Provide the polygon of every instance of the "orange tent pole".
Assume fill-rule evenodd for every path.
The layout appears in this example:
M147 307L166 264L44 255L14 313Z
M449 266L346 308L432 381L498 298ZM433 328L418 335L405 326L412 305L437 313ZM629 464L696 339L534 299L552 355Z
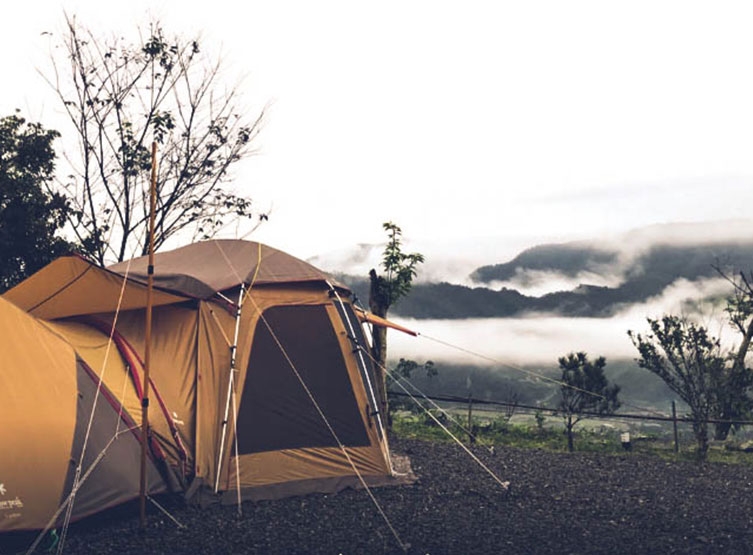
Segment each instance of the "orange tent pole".
M356 313L360 321L370 323L377 326L390 328L415 337L419 335L419 333L400 325L360 309L356 309Z
M147 484L146 473L147 469L148 429L150 351L152 320L152 315L154 268L154 235L156 204L157 156L157 142L152 142L152 158L150 192L149 234L147 294L145 332L144 369L142 395L141 463L140 478L140 523L142 530L146 525L146 494Z

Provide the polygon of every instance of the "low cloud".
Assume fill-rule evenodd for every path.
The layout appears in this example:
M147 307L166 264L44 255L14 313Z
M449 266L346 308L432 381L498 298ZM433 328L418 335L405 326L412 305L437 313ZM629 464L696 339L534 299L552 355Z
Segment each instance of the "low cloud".
M538 297L551 293L562 291L571 291L582 285L588 285L606 287L617 287L624 283L624 273L613 273L612 269L606 269L602 272L581 272L574 276L568 276L557 272L534 270L525 270L517 267L514 277L509 280L488 282L483 285L491 289L498 290L503 288L514 289L524 295Z
M719 303L703 302L698 300L713 297L721 298L731 293L729 283L720 278L691 282L680 279L668 287L662 294L643 303L629 306L610 318L572 318L553 315L531 315L526 317L454 320L423 320L400 318L395 320L421 334L416 338L394 332L390 335L390 357L403 357L421 361L428 360L458 364L491 365L501 364L524 365L552 365L561 356L573 351L584 351L593 356L624 359L636 358L637 352L627 334L628 330L643 332L648 330L647 317L658 318L668 313L685 315L698 320L709 328L712 333L730 341L735 338L725 322L723 307Z

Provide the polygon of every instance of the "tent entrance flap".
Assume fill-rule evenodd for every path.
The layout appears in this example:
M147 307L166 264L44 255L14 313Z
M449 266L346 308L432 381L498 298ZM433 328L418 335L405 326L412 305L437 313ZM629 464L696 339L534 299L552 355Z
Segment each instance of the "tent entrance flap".
M315 447L338 447L338 440L347 447L366 447L371 443L363 422L338 337L333 329L329 313L324 305L273 306L264 311L257 324L249 360L246 380L240 404L237 435L240 455L271 451ZM300 382L296 372L300 375L335 432L335 439Z

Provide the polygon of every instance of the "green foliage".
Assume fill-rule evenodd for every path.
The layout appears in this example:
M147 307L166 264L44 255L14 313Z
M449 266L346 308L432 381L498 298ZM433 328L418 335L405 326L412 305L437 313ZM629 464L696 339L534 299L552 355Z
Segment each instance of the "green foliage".
M411 288L413 279L417 276L417 265L424 262L424 255L417 253L402 253L402 228L391 222L383 223L383 227L388 234L388 240L383 253L382 264L384 275L379 276L372 269L371 278L371 299L370 303L379 307L378 311L373 311L381 316L386 315L388 309L403 297L407 295Z
M383 267L386 275L378 275L374 269L370 270L369 306L372 313L380 317L386 317L391 305L409 292L413 279L417 273L416 266L424 261L423 255L416 253L408 254L402 253L401 240L402 231L398 226L392 223L384 223L383 227L388 233L388 241L383 254ZM380 370L386 368L387 354L387 328L375 325L371 350L373 359ZM389 410L387 396L387 373L382 370L382 378L379 382L379 393L382 400L382 413L389 415Z
M383 223L384 230L388 232L389 238L383 254L382 266L387 276L389 304L393 304L409 292L413 279L417 274L416 266L424 261L424 255L417 253L402 253L401 242L402 229L392 222Z
M502 447L521 449L539 449L557 452L564 451L561 430L546 428L540 430L536 427L523 424L504 423L502 419L494 419L490 422L474 419L474 426L476 430L477 445ZM399 437L449 443L454 441L444 430L424 416L398 413L394 416L393 431ZM616 456L627 456L616 430L584 429L579 432L579 452L612 454ZM632 450L629 456L656 456L669 461L686 461L696 459L696 454L689 451L673 452L671 440L650 436L644 436L642 441L634 441ZM713 463L753 465L753 458L751 454L738 450L723 448L713 448L708 451L707 461ZM467 441L467 436L463 429L448 419L450 423L449 427L460 440Z
M751 383L749 370L740 371L733 365L727 365L731 358L722 351L719 340L709 334L706 328L679 316L666 315L660 320L648 319L651 333L643 335L628 331L629 335L640 354L638 364L657 375L688 405L698 446L698 457L704 459L708 450L708 419L720 417L723 413L727 418L739 414L751 406L746 392Z
M71 245L56 235L64 224L69 209L65 198L60 194L48 192L55 165L54 141L59 135L56 131L46 130L38 123L30 123L16 115L0 118L0 291L4 291L64 253L71 250Z
M533 449L544 449L554 451L563 451L561 431L544 428L540 430L536 427L508 423L507 418L497 418L490 420L474 419L473 424L475 443L481 446L504 446ZM444 442L455 441L431 419L423 414L415 415L408 415L404 413L396 413L393 423L393 432L402 437ZM613 449L618 445L618 441L600 434L584 433L584 443L583 450L606 450L606 445ZM450 431L463 441L467 441L466 422L444 417L443 421Z
M536 423L537 428L539 432L543 432L544 428L544 424L546 420L546 418L543 413L543 411L539 409L535 412L534 416Z
M253 153L252 143L260 131L263 111L254 119L247 119L245 107L237 106L237 91L219 83L222 74L220 61L204 56L197 39L167 36L158 22L138 31L139 39L132 43L123 38L105 39L68 18L67 32L52 58L54 75L47 80L55 89L70 120L79 148L78 153L66 153L71 165L71 176L63 185L73 209L69 222L88 255L103 264L147 252L152 141L159 143L155 248L179 234L199 239L211 238L230 222L252 218L250 199L227 188L231 165Z
M431 380L439 374L437 369L432 360L429 360L422 364L410 359L400 358L399 363L392 369L392 375L388 375L388 385L392 384L400 378L411 380L414 371L421 369L426 379ZM410 398L393 394L402 392L402 388L396 386L388 391L389 402L388 407L391 414L400 410L418 413L422 410ZM399 375L397 379L392 376L395 374ZM407 389L410 390L410 385Z
M424 364L420 364L413 360L402 358L400 358L398 363L393 371L406 379L410 379L414 371L420 368L424 370L427 378L430 379L438 375L438 371L431 360L426 361Z
M565 421L569 450L573 451L573 428L581 420L583 412L594 412L600 414L613 414L620 406L618 395L620 388L616 385L610 385L604 373L606 362L605 357L600 357L593 361L589 361L586 353L580 352L570 354L557 360L562 371L560 392L561 398L559 408Z

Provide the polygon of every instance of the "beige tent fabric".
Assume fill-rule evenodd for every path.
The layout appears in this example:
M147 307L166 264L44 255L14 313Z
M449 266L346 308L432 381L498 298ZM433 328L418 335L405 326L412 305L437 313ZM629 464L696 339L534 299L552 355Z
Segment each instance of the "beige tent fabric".
M155 254L155 284L166 289L199 298L209 298L216 292L228 290L242 283L252 283L256 285L275 283L293 283L309 281L333 281L328 274L301 260L269 246L253 242L238 240L212 240L192 244L172 251ZM130 260L130 269L125 261L109 267L114 272L124 274L128 268L129 277L145 282L147 278L148 256Z
M189 469L193 467L193 458L196 421L197 340L198 326L198 313L196 308L179 305L157 307L153 312L150 378L166 406L184 445ZM116 326L118 331L139 356L144 353L145 339L145 310L132 310L119 313ZM157 401L153 400L150 406L150 422L156 429L171 464L178 466L182 464L180 454ZM112 325L113 315L98 315L108 326ZM143 370L138 366L139 379L143 381Z
M140 396L139 392L143 383L143 367L138 356L129 356L133 365L123 358L131 353L122 353L115 341L110 341L109 335L95 328L90 324L78 321L56 321L43 324L75 348L76 352L86 363L97 378L101 380L123 406L127 413L131 415L137 426L141 427L142 417ZM150 411L149 424L156 436L162 455L167 456L169 463L178 468L181 462L180 450L173 439L169 423L166 416L155 400L154 409ZM152 398L163 392L152 389ZM143 311L135 311L140 313L142 328L144 319Z
M120 310L127 310L146 306L146 286L129 280L123 290L123 276L107 271L75 255L60 257L4 294L3 297L34 316L50 320L79 315L115 312L120 305ZM182 302L185 298L155 289L153 298L154 306ZM121 289L123 293L121 302Z
M217 477L217 460L222 429L216 424L222 421L227 400L227 385L229 380L230 358L229 348L232 341L235 323L234 315L211 303L202 302L200 306L199 343L199 366L202 370L197 386L197 411L202 415L197 424L196 455L196 474L210 484L214 484ZM238 403L246 386L247 368L257 326L264 311L269 308L283 306L325 306L340 342L342 353L352 354L352 346L327 289L322 287L303 288L286 285L277 287L268 286L253 288L245 297L241 317L237 361L236 390ZM265 453L241 456L241 488L272 484L280 480L310 479L314 477L352 476L354 471L340 449L315 449L311 450L292 450L286 454ZM364 474L390 474L376 426L362 411L363 424L369 435L370 447L355 450L354 460ZM222 487L236 488L235 464L232 460L234 431L232 419L228 424L220 480ZM357 405L364 408L367 404L366 392L354 357L349 356L346 365Z
M340 448L307 448L303 449L273 451L241 456L239 463L241 489L274 489L275 495L259 495L255 498L272 498L299 494L321 490L309 489L313 476L320 480L347 479L347 485L358 486L360 481ZM388 476L390 472L383 458L376 456L378 452L372 446L365 448L348 448L348 454L363 478L369 480L376 476L381 477ZM229 475L223 484L223 491L234 491L237 477L234 463L229 466ZM254 497L252 491L250 497Z
M3 487L0 493L0 531L43 527L56 510L63 493L63 486L68 472L76 415L76 360L74 350L35 320L5 301L0 300L0 350L3 354L3 366L0 372L0 389L4 398L0 404L0 442L3 454L0 458L0 481Z
M102 338L97 332L73 325L44 324L0 298L0 350L3 354L3 367L0 373L0 390L4 394L0 406L0 443L3 455L0 460L0 531L39 529L48 526L71 492L76 467L80 459L82 470L80 486L73 506L72 521L135 498L138 494L140 447L135 420L108 385L118 384L122 389L118 393L131 406L135 397L128 393L128 382L122 379L125 370L117 356L106 364L102 358ZM150 493L164 492L167 486L151 462L147 467L147 483ZM99 378L85 361L100 362L107 377L98 393ZM63 337L64 332L77 339L81 345L81 355ZM53 525L58 527L63 521L64 511L60 511Z
M225 402L230 373L230 347L234 336L235 319L233 315L209 303L201 303L199 307L198 356L198 368L196 402L196 412L201 416L196 422L195 465L196 476L213 485L217 472L217 463L221 432L221 424L224 413Z
M87 363L89 367L118 398L128 413L132 415L137 424L141 425L141 412L140 401L128 370L114 343L110 342L108 336L82 323L72 322L42 322L54 333L75 348L80 357Z

